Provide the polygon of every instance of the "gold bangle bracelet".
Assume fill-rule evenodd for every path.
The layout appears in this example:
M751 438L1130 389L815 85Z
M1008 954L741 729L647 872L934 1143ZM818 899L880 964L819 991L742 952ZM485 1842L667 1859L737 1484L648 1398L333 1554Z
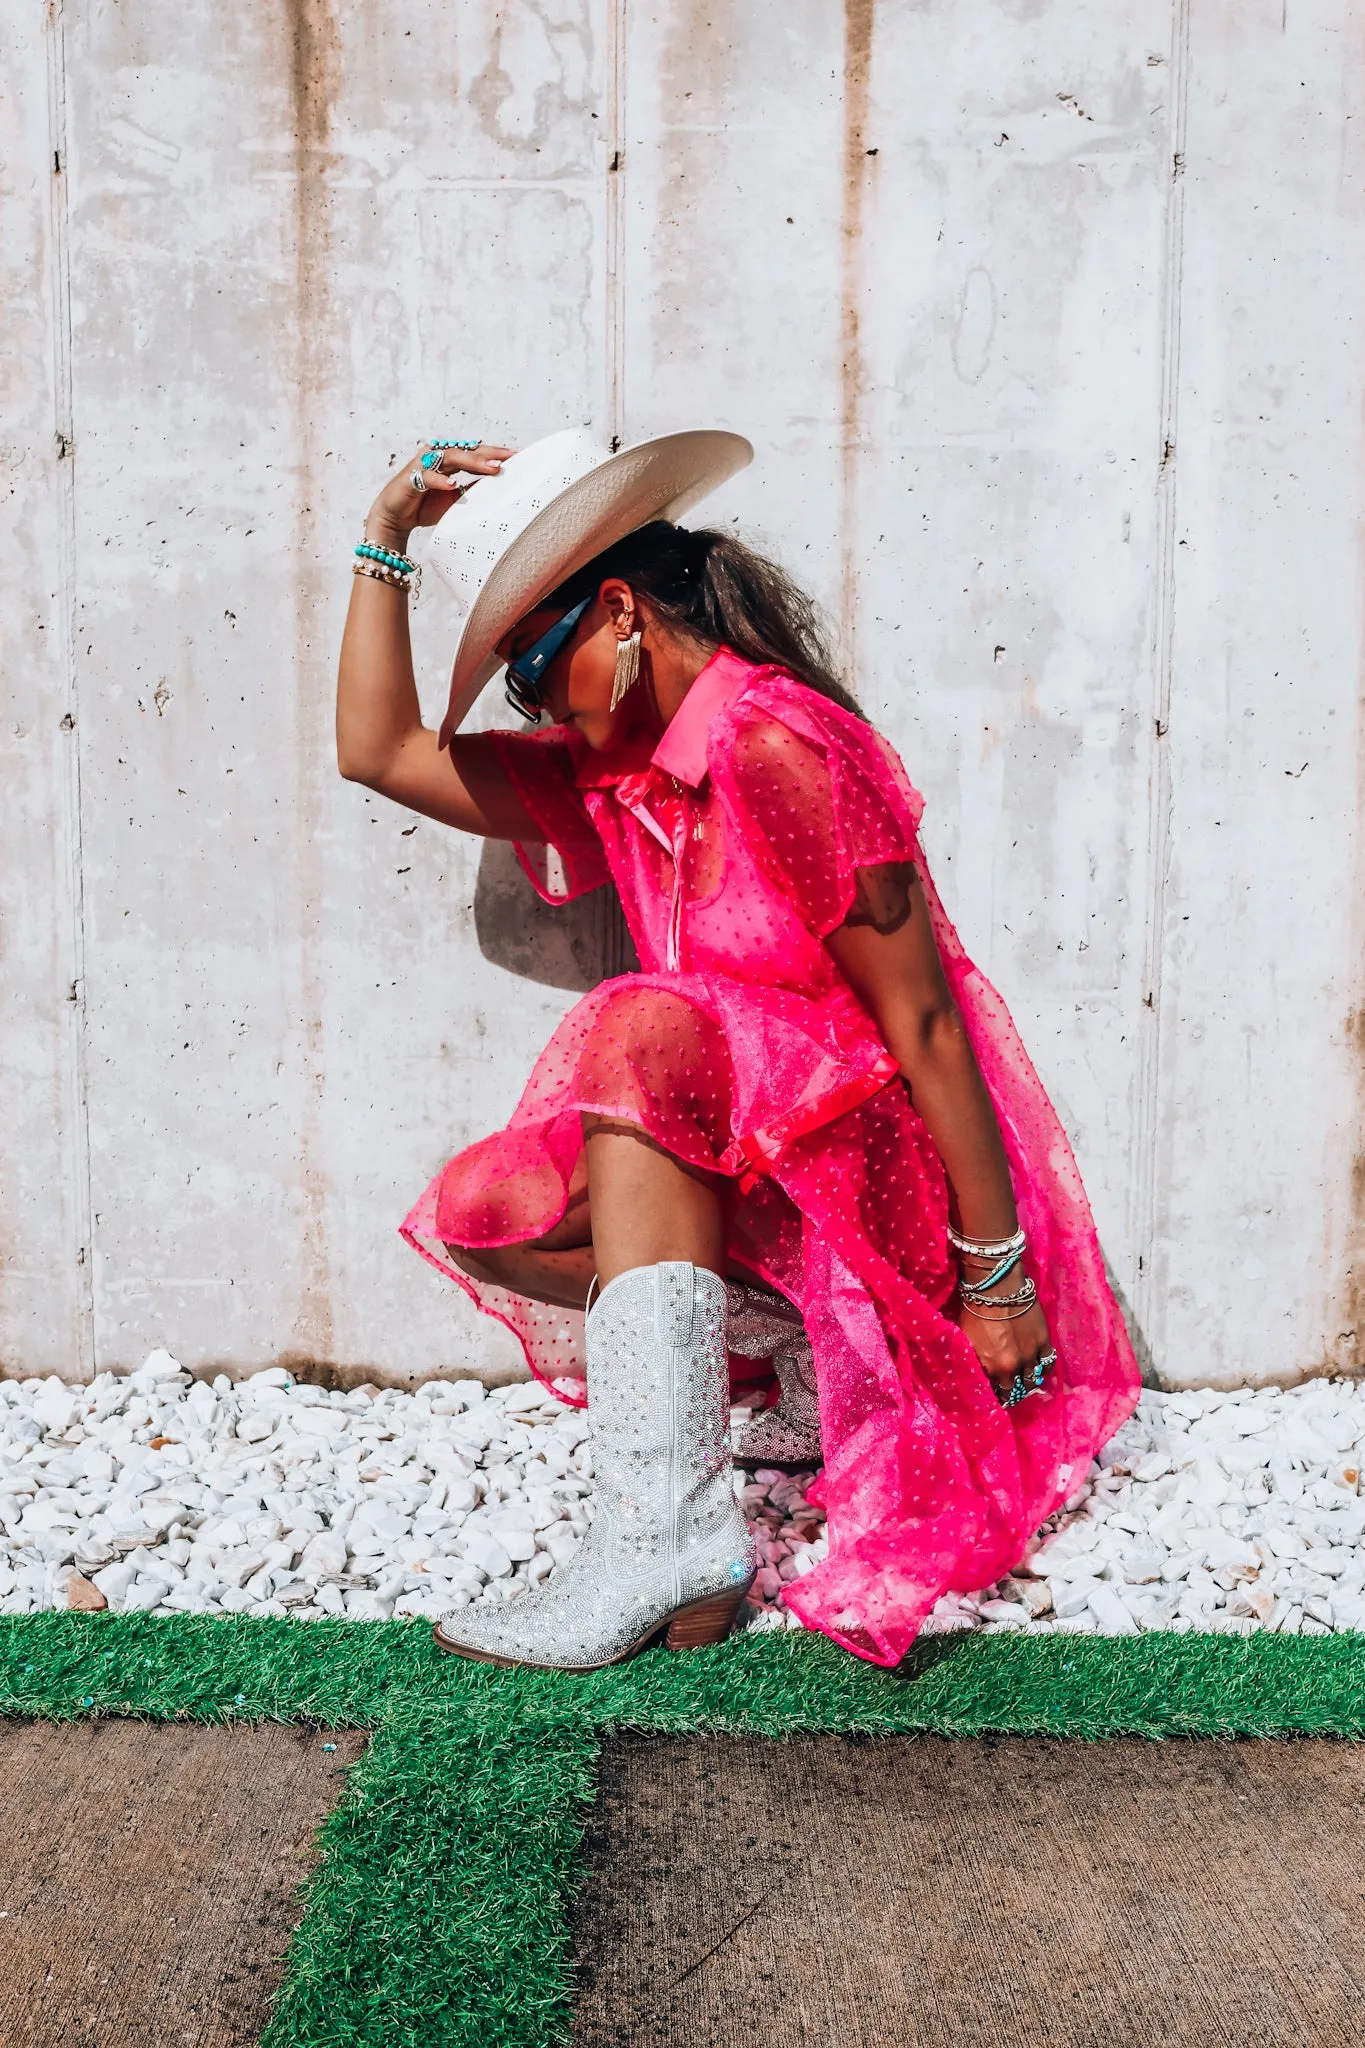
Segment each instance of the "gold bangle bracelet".
M969 1301L963 1301L963 1313L972 1315L977 1319L987 1323L1004 1323L1027 1316L1037 1304L1029 1303L1013 1310L995 1314L985 1314L980 1308Z
M368 560L358 560L352 564L352 575L367 577L382 581L405 592L411 591L412 579L400 572L394 571Z

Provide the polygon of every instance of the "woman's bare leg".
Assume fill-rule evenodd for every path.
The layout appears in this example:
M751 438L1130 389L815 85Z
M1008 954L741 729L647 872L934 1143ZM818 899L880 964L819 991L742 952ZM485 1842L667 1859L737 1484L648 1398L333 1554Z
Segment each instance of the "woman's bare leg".
M621 1272L666 1260L685 1260L725 1276L723 1211L715 1177L684 1165L634 1125L584 1117L585 1152L572 1181L565 1216L540 1239L502 1247L473 1249L447 1245L452 1260L472 1277L554 1306L583 1307L594 1271L602 1288Z
M686 1166L634 1125L584 1117L593 1242L599 1283L604 1288L623 1271L664 1261L685 1260L725 1277L724 1221L717 1177Z
M560 1307L584 1308L595 1264L592 1246L551 1251L530 1243L474 1250L447 1244L446 1249L453 1262L472 1277L483 1282L499 1285L530 1300Z
M454 1263L476 1280L505 1287L527 1298L554 1306L583 1308L595 1267L588 1193L586 1154L580 1156L570 1182L565 1214L554 1227L540 1238L500 1247L470 1249L447 1243L446 1249Z

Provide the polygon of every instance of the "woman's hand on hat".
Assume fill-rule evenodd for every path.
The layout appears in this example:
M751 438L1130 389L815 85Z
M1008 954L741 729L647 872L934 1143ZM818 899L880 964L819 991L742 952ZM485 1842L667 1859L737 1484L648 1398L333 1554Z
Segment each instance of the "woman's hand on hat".
M435 525L468 488L468 479L499 474L502 462L517 451L509 447L481 442L469 447L456 447L452 442L421 442L414 455L401 464L373 503L365 527L366 536L373 541L401 548L413 528ZM421 478L420 489L413 478Z

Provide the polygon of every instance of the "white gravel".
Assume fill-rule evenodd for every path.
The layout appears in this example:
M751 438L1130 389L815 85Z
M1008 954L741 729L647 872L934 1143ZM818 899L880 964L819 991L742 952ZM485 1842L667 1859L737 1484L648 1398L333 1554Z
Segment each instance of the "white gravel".
M0 1382L0 1611L18 1613L71 1604L127 1611L426 1617L478 1600L498 1602L539 1581L572 1554L592 1518L587 1418L532 1384L486 1392L476 1381L432 1383L414 1393L320 1390L274 1368L241 1382L193 1382L163 1350L130 1377L104 1376L77 1388L53 1379ZM1138 1414L1103 1452L1085 1487L1035 1540L1024 1568L986 1593L940 1601L927 1628L1128 1633L1143 1629L1315 1632L1365 1627L1365 1500L1357 1494L1365 1434L1365 1387L1317 1380L1290 1392L1143 1394ZM735 1478L758 1538L761 1568L748 1618L754 1626L796 1626L779 1604L782 1585L810 1570L827 1552L821 1511L806 1502L804 1480L764 1472Z

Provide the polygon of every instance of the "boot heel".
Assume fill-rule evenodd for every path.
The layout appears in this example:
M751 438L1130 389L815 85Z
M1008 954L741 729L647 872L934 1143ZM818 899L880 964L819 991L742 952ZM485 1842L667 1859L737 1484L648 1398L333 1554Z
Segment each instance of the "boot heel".
M667 1630L664 1643L669 1650L689 1649L711 1645L723 1641L730 1631L748 1588L744 1586L697 1602L676 1612Z

